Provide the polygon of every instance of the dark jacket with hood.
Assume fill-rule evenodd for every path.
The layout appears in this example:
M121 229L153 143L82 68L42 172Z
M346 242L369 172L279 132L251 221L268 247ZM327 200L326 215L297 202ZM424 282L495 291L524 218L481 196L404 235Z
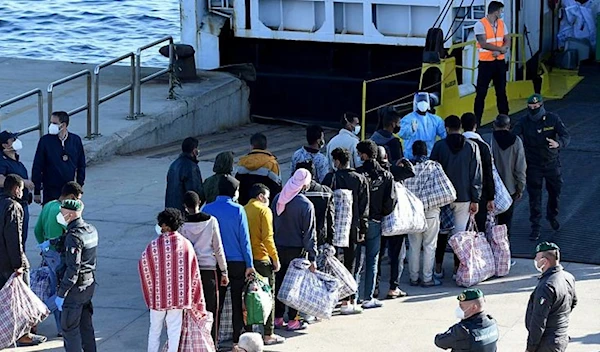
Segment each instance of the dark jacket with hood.
M490 201L495 199L495 186L494 182L493 173L492 162L493 164L492 154L489 145L485 142L483 140L480 135L474 132L468 133L464 132L464 136L477 144L479 149L482 168L482 191L481 202L485 202Z
M442 166L446 174L456 189L457 195L456 202L466 202L479 203L481 199L482 187L482 168L478 144L466 139L462 134L449 134L447 138L436 142L431 153L430 159L439 162Z
M523 193L526 183L526 164L524 148L521 138L507 130L496 130L493 134L490 140L494 162L497 170L504 184L511 195L518 193Z
M357 169L357 172L363 175L367 180L369 184L370 201L369 208L369 220L381 221L382 218L392 213L396 202L396 195L394 189L394 179L392 174L380 166L376 160L369 160L364 162L362 166Z
M211 203L215 201L219 193L218 188L218 181L220 176L232 173L234 161L234 157L232 152L228 151L229 152L222 152L217 155L214 163L213 170L215 174L206 179L203 184L203 189L206 203Z
M20 203L10 196L3 195L0 201L0 228L0 271L6 276L10 276L16 269L29 267L29 263L23 250L22 239L22 228L24 216L24 212Z
M382 146L386 149L388 157L392 164L394 164L403 157L403 151L402 146L399 139L390 132L383 129L379 129L369 138L379 146Z
M315 211L317 238L317 245L320 246L326 243L331 244L335 233L334 220L335 210L333 200L333 192L329 187L321 185L312 179L309 190L303 194L314 204Z
M522 138L528 167L549 168L560 166L559 156L560 150L567 147L570 142L570 134L559 116L553 113L543 111L533 117L529 114L521 118L521 120L514 126L513 133ZM551 149L546 138L553 139L559 143L559 147L555 149Z
M350 239L353 244L363 240L368 229L369 207L369 185L365 177L358 173L353 169L341 169L327 174L322 184L329 186L334 191L338 189L342 189L351 190L353 195L352 212L352 224L350 234Z
M170 166L167 175L167 183L165 201L165 207L169 207L178 209L184 213L183 197L187 191L193 191L197 193L202 201L204 200L204 196L202 184L202 177L201 172L198 166L198 160L192 155L182 153Z

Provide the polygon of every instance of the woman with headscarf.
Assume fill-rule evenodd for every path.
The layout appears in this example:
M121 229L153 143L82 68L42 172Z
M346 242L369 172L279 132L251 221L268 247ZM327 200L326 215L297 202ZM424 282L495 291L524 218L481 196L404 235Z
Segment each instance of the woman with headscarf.
M285 185L282 190L273 200L271 205L274 215L273 221L274 237L282 269L276 275L275 296L277 296L290 263L294 259L307 257L311 264L310 271L316 271L317 244L315 210L313 205L309 199L301 193L310 187L312 177L310 171L303 169L298 169ZM288 331L304 329L308 326L297 317L298 313L295 309L288 307L288 314L289 320L287 326ZM277 299L275 309L275 328L283 328L285 324L283 318L285 310L285 305Z

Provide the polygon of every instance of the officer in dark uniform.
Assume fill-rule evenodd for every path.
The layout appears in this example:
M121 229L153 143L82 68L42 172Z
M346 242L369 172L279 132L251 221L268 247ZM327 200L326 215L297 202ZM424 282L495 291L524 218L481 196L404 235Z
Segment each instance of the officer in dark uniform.
M472 352L493 352L497 351L496 344L499 337L499 333L496 322L492 317L484 312L484 296L482 291L478 289L466 289L457 298L459 301L459 305L456 309L456 317L462 320L454 325L444 333L436 335L435 340L436 346L442 349L449 349L453 352L467 351Z
M57 217L57 221L67 226L64 244L64 254L65 271L60 282L55 302L61 313L61 327L63 331L65 350L69 352L96 352L95 335L92 320L93 311L92 300L96 284L94 275L96 268L96 250L98 242L98 234L96 229L81 218L83 203L79 200L64 200L61 206L61 211Z
M525 325L529 333L527 341L527 352L561 352L566 350L569 340L567 333L570 315L577 302L577 298L575 290L575 280L572 274L565 271L559 263L560 257L560 249L555 243L543 242L538 245L536 249L537 253L534 262L536 269L542 273L536 287L529 300L526 315Z
M536 241L540 235L540 222L542 214L541 205L543 180L545 179L548 198L546 217L555 231L560 229L560 225L557 219L559 208L559 199L563 182L561 174L559 156L560 150L568 146L570 142L570 136L568 131L559 116L553 113L545 111L542 96L534 93L528 100L528 114L521 119L515 126L513 132L522 138L526 156L527 165L526 180L530 206L530 219L532 231L529 240Z

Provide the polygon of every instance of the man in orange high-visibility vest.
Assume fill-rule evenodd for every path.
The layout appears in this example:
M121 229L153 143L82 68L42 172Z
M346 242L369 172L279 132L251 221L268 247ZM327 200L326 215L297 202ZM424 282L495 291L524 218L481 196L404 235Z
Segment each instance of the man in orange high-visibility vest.
M488 7L488 15L475 24L474 31L476 36L479 59L476 95L474 106L474 112L478 120L478 125L481 125L482 115L484 110L485 100L490 82L493 81L497 100L497 106L499 114L509 115L509 107L506 92L506 67L505 55L510 47L510 40L507 27L502 19L504 11L504 4L498 1L492 1Z

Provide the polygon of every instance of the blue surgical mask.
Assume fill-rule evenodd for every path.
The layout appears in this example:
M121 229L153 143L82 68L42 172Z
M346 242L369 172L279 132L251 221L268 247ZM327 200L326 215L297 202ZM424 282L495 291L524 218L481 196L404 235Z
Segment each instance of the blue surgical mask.
M501 12L499 16L499 19L504 19L504 12Z

